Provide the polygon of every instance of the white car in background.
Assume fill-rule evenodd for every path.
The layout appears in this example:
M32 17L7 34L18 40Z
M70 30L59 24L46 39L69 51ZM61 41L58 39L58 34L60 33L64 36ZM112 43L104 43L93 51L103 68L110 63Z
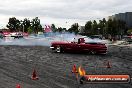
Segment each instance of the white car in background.
M9 34L11 35L9 36L16 38L23 38L23 34L20 32L13 32Z

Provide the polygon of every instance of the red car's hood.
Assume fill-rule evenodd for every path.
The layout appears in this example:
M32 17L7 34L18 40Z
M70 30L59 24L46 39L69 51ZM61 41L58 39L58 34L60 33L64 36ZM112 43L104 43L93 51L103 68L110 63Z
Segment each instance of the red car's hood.
M56 41L51 43L52 44L65 44L69 42L64 41Z

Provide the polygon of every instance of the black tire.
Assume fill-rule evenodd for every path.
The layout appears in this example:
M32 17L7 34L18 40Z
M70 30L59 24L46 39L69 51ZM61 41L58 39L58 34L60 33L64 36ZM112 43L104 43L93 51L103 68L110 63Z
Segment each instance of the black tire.
M62 48L59 46L57 46L55 50L55 52L60 53L62 52Z
M86 78L85 77L81 77L79 81L80 81L80 84L84 84L84 81L86 81Z
M96 52L95 50L91 50L90 52L93 56L94 54L95 56Z
M104 53L101 53L101 55L106 55L107 53L108 52Z
M84 81L80 79L80 84L85 84L82 82Z

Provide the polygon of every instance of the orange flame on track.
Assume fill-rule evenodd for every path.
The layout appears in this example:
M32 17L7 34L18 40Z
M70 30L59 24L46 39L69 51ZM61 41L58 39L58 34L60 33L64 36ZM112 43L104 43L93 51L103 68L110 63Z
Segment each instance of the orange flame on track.
M80 66L78 69L80 76L82 76L86 75L86 71Z

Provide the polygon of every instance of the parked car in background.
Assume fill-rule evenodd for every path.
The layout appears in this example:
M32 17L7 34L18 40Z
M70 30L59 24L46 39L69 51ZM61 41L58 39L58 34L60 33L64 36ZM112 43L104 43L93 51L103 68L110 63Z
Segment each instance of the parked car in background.
M4 37L10 37L10 33L12 32L3 32Z
M0 31L0 38L1 40L4 36L2 31Z
M11 35L9 36L16 38L23 38L23 36L22 32L13 32L9 34Z
M93 35L89 36L90 38L95 39L102 39L102 35Z
M128 35L130 36L124 36L123 39L128 42L132 42L132 35Z

